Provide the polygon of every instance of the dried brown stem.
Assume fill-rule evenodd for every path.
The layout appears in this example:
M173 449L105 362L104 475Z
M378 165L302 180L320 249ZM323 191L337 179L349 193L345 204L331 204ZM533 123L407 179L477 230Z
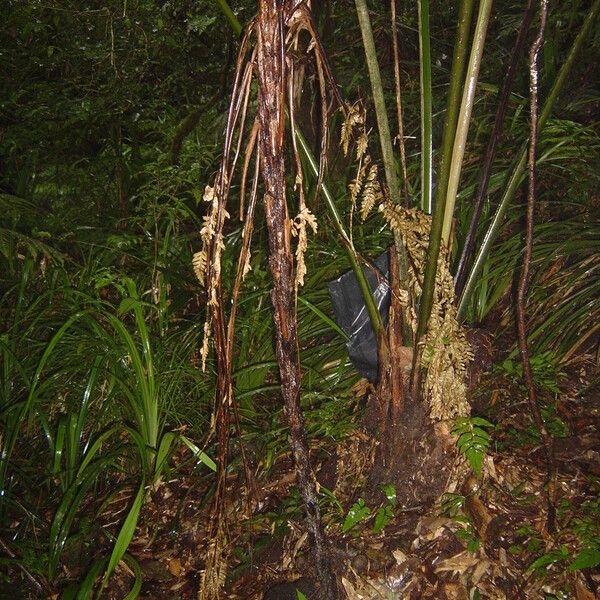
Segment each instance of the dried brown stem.
M244 159L240 189L240 196L239 217L240 221L244 221L245 199L245 192L248 167L256 144L259 124L257 120L255 119L253 126L251 130L249 139L247 143L244 155Z
M231 309L227 327L227 364L233 367L233 345L238 301L241 284L245 275L246 263L248 259L254 224L254 217L256 205L260 158L257 150L255 171L251 195L242 235L242 247L239 255L235 281L231 296ZM249 465L242 440L242 435L237 400L232 396L232 404L235 426L243 464L248 492L248 503L255 493L254 479Z
M252 76L252 65L250 61L246 66L242 84L242 90L240 96L240 104L242 104L241 110L242 110L240 118L238 144L237 142L236 151L232 164L231 171L233 172L236 166L244 136L243 136L250 93ZM239 106L238 108L238 115L239 113Z
M321 105L321 123L320 142L319 171L315 194L315 204L321 191L327 164L327 151L329 134L328 125L329 125L327 95L327 82L335 100L343 110L344 104L341 98L333 73L310 12L305 2L301 1L291 10L287 19L292 30L289 35L296 34L298 30L304 29L309 33L314 52ZM293 96L290 96L290 108L293 104Z
M216 488L210 515L209 532L209 550L199 592L199 599L219 598L224 580L224 569L223 544L224 530L223 515L225 511L225 477L231 420L231 408L234 403L231 355L228 349L227 327L223 307L223 298L220 263L226 207L231 181L230 156L234 133L241 106L245 105L245 100L249 92L249 84L242 84L247 78L248 69L243 66L253 26L249 26L243 35L237 60L231 103L229 108L225 133L224 152L219 172L215 180L214 195L217 210L211 242L206 249L208 304L212 326L213 342L217 366L217 393L215 401L215 418L218 449L216 458L218 466Z
M523 362L524 374L531 413L541 434L547 458L548 478L548 516L547 527L549 532L553 532L555 527L554 493L555 465L553 447L553 438L545 426L538 403L531 367L526 324L526 299L530 278L535 218L536 157L538 130L538 54L543 42L547 13L547 0L540 0L540 22L537 35L529 53L530 95L530 136L528 152L528 186L526 236L523 263L517 293L517 322L519 346Z

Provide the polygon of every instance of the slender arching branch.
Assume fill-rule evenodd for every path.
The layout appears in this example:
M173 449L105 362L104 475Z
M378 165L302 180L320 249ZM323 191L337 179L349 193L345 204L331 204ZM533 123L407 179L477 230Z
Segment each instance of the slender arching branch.
M536 161L538 134L538 55L543 42L548 10L548 0L540 0L539 28L529 54L530 94L530 136L527 155L528 174L526 236L522 268L519 280L516 305L517 313L517 324L519 348L523 362L523 372L526 385L530 410L542 437L547 459L548 481L548 514L547 521L549 533L553 533L555 529L555 510L553 501L556 471L552 436L545 425L539 406L532 372L526 324L526 308L527 292L531 276L531 263L533 247L536 195Z
M467 273L468 262L475 243L475 237L491 175L492 166L496 155L496 150L504 122L509 99L517 69L525 48L525 44L530 25L535 12L535 0L529 0L512 52L500 95L493 128L484 156L484 162L481 170L477 189L474 195L474 206L473 213L455 276L455 290L457 295L461 295Z
M495 240L500 230L507 210L517 190L522 182L527 162L527 144L520 151L520 152L492 220L485 234L468 276L459 301L458 312L459 319L463 319L477 284L480 273ZM540 133L550 116L555 103L562 90L573 65L600 11L600 0L595 0L590 10L586 13L584 22L571 48L554 81L542 108L538 121L538 130Z

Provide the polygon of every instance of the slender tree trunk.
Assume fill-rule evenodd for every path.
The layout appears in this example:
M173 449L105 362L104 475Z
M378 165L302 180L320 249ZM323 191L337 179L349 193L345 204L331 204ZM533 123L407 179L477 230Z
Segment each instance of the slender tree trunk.
M337 587L328 556L323 532L315 478L310 466L304 419L300 407L300 394L301 376L296 315L290 221L286 204L284 149L285 113L284 12L287 6L286 0L260 0L257 28L258 38L257 55L259 137L261 167L265 188L265 208L269 238L270 263L273 279L271 297L274 308L276 343L276 354L279 366L285 414L290 428L290 443L297 473L298 485L306 513L307 528L313 548L317 572L321 583L323 597L332 600L338 597Z

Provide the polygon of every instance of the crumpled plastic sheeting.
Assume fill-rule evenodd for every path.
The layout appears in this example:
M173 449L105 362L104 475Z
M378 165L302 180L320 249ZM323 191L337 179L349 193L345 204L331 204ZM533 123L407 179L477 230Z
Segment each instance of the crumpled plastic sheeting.
M377 382L378 376L377 339L361 291L354 272L350 270L335 280L328 283L329 292L337 323L351 339L346 344L351 362L360 373L372 382ZM376 304L385 324L387 324L391 296L389 284L389 250L374 260L374 266L380 271L378 272L368 266L362 267L373 292Z

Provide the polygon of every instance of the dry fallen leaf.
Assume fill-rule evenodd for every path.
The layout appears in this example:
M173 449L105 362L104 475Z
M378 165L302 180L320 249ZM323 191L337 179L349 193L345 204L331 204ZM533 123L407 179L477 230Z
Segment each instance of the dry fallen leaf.
M461 573L478 563L480 559L475 555L467 550L466 550L456 555L441 561L435 568L435 573L440 573L446 571L451 571Z
M363 597L357 593L354 587L349 580L342 576L341 581L347 596L349 600L363 600Z
M577 600L596 600L596 595L588 589L586 585L582 581L578 579L576 582L576 596Z
M182 566L179 558L169 558L167 561L167 566L168 570L173 576L177 577L181 576L184 570Z
M442 585L445 596L448 600L468 600L468 594L466 589L461 583L457 582L447 582Z

